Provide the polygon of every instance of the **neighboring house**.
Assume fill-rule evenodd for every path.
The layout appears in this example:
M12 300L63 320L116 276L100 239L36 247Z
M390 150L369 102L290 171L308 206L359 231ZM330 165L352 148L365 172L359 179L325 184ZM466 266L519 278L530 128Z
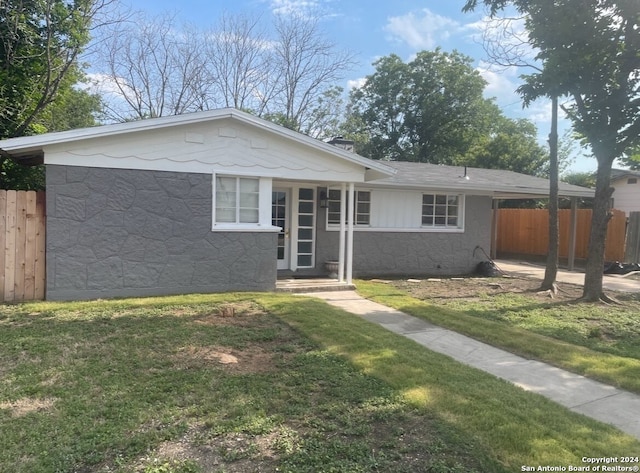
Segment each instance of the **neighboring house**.
M630 212L640 212L640 171L613 169L611 175L610 185L614 188L612 207L616 209L621 210L629 217Z
M490 249L493 199L543 197L548 194L548 181L511 172L411 163L372 161L334 145L319 141L236 110L224 109L1 141L2 152L21 162L46 164L47 200L46 297L51 300L237 290L274 290L279 275L326 276L325 261L338 260L342 279L350 283L352 276L417 275L455 275L471 273L484 256L477 248ZM561 183L561 195L576 197L593 196L592 190Z

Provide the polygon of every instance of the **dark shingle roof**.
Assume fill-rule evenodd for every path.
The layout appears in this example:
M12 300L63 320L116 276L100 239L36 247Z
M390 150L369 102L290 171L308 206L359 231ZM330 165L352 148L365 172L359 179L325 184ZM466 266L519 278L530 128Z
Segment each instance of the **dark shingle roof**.
M629 177L640 177L640 171L629 170L619 169L612 169L611 174L611 181L615 181L621 179Z
M389 166L397 170L396 175L375 181L376 184L384 186L426 188L436 191L461 192L505 198L518 197L547 196L549 192L549 180L518 173L511 171L475 168L466 168L462 166L450 166L409 162L384 162ZM559 187L561 196L592 197L595 192L591 189L564 183L560 183Z

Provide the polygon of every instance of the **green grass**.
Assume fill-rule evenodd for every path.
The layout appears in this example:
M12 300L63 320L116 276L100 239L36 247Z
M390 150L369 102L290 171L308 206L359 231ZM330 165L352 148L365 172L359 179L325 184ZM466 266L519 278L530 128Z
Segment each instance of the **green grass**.
M359 281L357 287L363 296L431 322L528 358L537 359L636 393L640 393L640 317L637 301L629 301L617 306L597 304L538 301L532 295L503 293L496 295L482 294L475 299L455 298L435 303L428 300L428 289L420 285L404 286L399 281L389 284L367 281Z
M0 472L105 472L184 473L270 471L299 472L508 472L529 464L579 464L582 456L611 456L613 452L638 452L640 443L614 429L572 413L544 399L424 349L413 342L316 300L274 294L228 294L70 303L35 303L0 307ZM219 364L221 354L235 357L236 363Z

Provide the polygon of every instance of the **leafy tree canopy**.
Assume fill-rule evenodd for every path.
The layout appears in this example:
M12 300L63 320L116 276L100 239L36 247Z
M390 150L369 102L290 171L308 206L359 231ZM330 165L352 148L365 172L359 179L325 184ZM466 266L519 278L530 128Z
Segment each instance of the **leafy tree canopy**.
M556 95L569 97L571 101L565 109L577 132L586 138L599 162L612 163L614 159L622 157L640 143L640 1L630 0L467 0L464 11L472 10L482 3L488 7L493 16L510 4L526 17L526 26L531 46L538 51L537 58L544 66L539 72L523 76L525 83L519 90L527 104L539 97Z
M636 147L629 150L624 157L620 158L621 162L630 169L635 170L640 170L640 145L636 146Z
M95 115L100 109L100 99L73 87L84 75L76 59L90 38L91 23L97 12L107 4L109 0L76 0L72 2L61 0L30 1L26 0L1 0L0 5L0 139L95 125ZM0 156L0 187L18 189L36 189L44 187L44 173L40 167L25 167L15 163L6 157Z
M578 134L584 136L598 162L595 193L583 298L590 301L605 299L602 288L602 270L604 259L604 246L609 216L608 207L612 192L610 185L611 169L615 159L633 155L633 151L640 145L640 2L636 0L467 0L463 11L474 10L479 4L488 7L492 16L511 5L525 18L529 41L543 67L539 72L524 76L525 84L519 88L526 104L539 97L569 97L569 102L563 107Z
M376 71L366 79L365 85L351 93L350 114L344 126L345 135L354 138L359 153L375 159L424 162L506 169L532 174L544 174L546 151L536 143L537 130L530 121L506 119L494 102L483 97L486 82L471 65L471 59L455 51L450 53L438 50L419 52L413 61L405 63L396 55L385 56L374 63Z
M491 169L504 169L544 177L548 176L549 168L548 151L539 145L537 139L537 128L533 123L525 119L513 120L499 114L491 126L488 134L479 138L469 149L469 161L476 167Z

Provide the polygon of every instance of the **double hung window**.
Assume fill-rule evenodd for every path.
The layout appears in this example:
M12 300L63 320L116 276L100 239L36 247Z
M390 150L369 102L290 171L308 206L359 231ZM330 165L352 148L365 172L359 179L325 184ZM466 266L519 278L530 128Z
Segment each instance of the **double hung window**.
M218 224L257 224L259 221L259 178L253 178L216 176L215 191L215 222Z
M461 196L457 195L433 194L423 194L422 199L422 227L447 228L461 228Z

